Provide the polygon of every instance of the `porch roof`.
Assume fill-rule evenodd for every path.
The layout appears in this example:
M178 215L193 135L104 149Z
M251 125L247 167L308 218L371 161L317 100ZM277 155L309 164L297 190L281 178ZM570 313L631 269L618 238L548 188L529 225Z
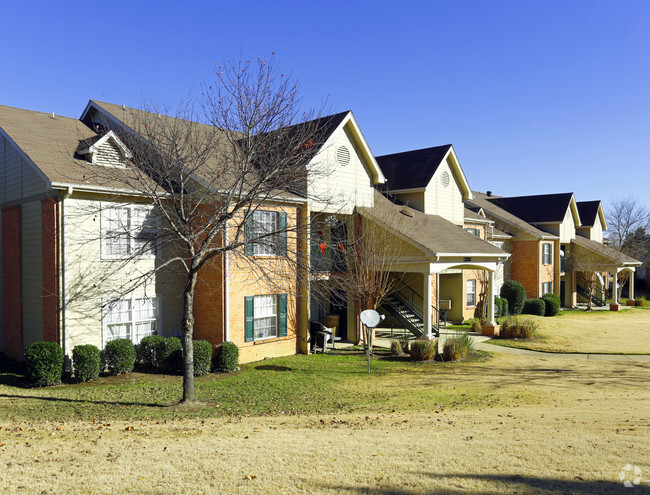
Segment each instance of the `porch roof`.
M507 253L487 242L466 231L461 227L437 215L426 214L403 205L394 203L375 190L374 207L358 207L357 209L361 215L398 236L415 247L423 251L429 256L483 256L497 258L508 257Z
M618 268L627 267L636 267L641 266L642 262L624 254L610 247L604 245L598 242L577 235L576 238L572 239L571 243L591 252L609 261Z

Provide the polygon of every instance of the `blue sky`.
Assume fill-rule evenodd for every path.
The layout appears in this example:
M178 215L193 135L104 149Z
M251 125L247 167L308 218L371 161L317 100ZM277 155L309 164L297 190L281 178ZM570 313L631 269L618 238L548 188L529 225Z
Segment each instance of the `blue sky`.
M172 105L210 80L213 63L240 56L265 57L275 51L282 69L298 78L306 106L320 106L325 98L332 112L352 109L375 155L453 143L472 188L504 195L575 192L578 200L609 199L634 195L650 207L647 176L650 163L650 1L565 0L381 2L250 2L188 1L38 2L26 1L1 4L3 60L0 66L0 104L78 117L90 98L138 107L144 98Z

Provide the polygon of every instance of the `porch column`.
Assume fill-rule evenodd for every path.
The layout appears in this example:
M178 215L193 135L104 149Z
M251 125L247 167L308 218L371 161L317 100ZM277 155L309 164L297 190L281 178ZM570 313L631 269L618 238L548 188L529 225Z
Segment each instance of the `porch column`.
M487 309L488 313L487 315L488 325L494 326L496 323L494 320L495 307L494 298L494 271L488 271L488 285L487 298L488 298L487 305Z
M634 299L634 273L636 273L632 270L629 270L629 295L628 299Z
M613 302L614 304L618 304L618 275L619 271L617 268L615 274L614 272L613 288L612 292L613 296Z
M432 275L426 272L423 276L423 309L422 307L423 315L423 337L427 339L433 338L432 331L432 303L431 305L432 293L431 287L432 281Z

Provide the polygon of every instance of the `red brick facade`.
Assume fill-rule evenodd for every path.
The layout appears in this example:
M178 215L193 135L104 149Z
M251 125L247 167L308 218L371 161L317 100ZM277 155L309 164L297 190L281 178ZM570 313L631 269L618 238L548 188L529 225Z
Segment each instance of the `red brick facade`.
M59 292L58 263L59 257L58 234L58 202L56 198L49 198L41 200L42 240L42 274L43 296L43 340L59 342L59 326L58 322L59 300Z
M526 290L526 296L529 298L535 298L539 297L539 277L540 255L539 241L517 241L512 243L511 264L511 279L515 280L521 283Z
M2 209L2 271L4 350L7 355L16 359L22 359L23 351L23 325L22 302L22 267L21 244L21 206Z

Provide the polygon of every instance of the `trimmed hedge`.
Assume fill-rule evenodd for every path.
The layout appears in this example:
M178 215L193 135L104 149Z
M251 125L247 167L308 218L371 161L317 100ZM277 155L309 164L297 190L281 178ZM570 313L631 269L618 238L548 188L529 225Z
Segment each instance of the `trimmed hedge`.
M212 365L213 371L227 373L237 371L239 368L239 351L237 345L231 342L223 342L215 348L214 352Z
M64 354L62 349L57 342L44 342L36 342L27 347L25 351L25 362L27 370L27 376L30 383L36 386L49 386L61 383L64 361Z
M209 341L205 340L193 340L194 364L194 376L200 376L208 374L210 371L213 348Z
M552 293L546 293L542 298L546 304L544 316L554 316L558 313L561 306L561 302L559 297Z
M155 368L159 373L172 374L181 373L183 360L182 353L182 344L180 339L176 337L167 337L169 338L164 338L157 343L156 347L154 363L155 363Z
M87 345L78 345L73 348L72 355L75 379L80 382L85 382L96 379L99 376L101 363L100 352L99 348L91 344Z
M522 314L527 314L541 316L545 316L545 310L546 304L543 299L526 299L523 307Z
M164 337L157 335L152 335L143 338L140 343L136 347L136 361L138 365L142 370L153 371L156 369L156 357L157 347L160 342L164 340Z
M514 280L507 280L502 286L500 292L500 296L508 301L508 310L510 315L521 314L526 298L526 291L522 284Z
M104 360L110 374L114 375L128 373L132 372L135 364L135 349L133 344L130 339L117 339L108 342L104 350Z
M498 308L498 312L497 316L500 317L509 315L508 314L508 301L507 299L496 296L495 297L495 303Z

